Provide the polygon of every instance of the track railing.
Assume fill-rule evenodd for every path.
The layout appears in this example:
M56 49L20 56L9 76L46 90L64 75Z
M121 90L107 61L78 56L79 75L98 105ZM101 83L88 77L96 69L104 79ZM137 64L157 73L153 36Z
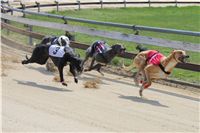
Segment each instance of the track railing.
M75 32L81 33L93 36L97 36L128 41L150 45L154 45L164 47L176 48L180 48L186 50L197 52L199 52L200 50L199 44L194 44L186 42L174 41L157 38L155 38L143 36L131 34L126 34L118 32L112 31L104 31L86 27L70 25L69 24L65 24L50 22L34 20L25 18L17 17L5 14L2 14L1 17L4 21L5 20L13 21L32 26L47 27L45 28L57 29L66 31ZM50 17L60 19L67 21L73 21L94 24L99 25L110 26L129 29L134 30L141 30L157 32L168 33L178 34L182 35L195 36L199 37L200 36L200 32L171 29L161 28L143 26L135 25L131 25L115 23L107 22L103 22L91 20L76 18L65 16L50 14L46 13L36 12L25 10L25 8L21 9L18 9L3 5L0 6L5 9L5 8L13 12L13 11L20 12L24 14L32 14ZM44 35L33 32L20 29L4 23L1 23L2 27L14 32L15 32L28 36L38 39L40 39L45 36ZM200 66L197 64L186 63L186 64L179 63L176 67L179 68L199 72L200 70ZM74 42L72 42L74 48L75 47L81 49L85 49L89 46L88 45L80 43ZM121 57L131 59L137 54L127 52Z
M2 22L1 24L2 28L4 28L9 29L9 30L23 35L30 36L36 39L42 39L45 35L33 32L32 32L18 28L8 24ZM194 71L199 72L200 70L200 65L196 64L188 63L178 63L176 67L176 68L180 68L182 69ZM70 42L72 43L72 47L80 49L85 50L89 47L89 45L77 42ZM133 59L136 55L135 53L125 52L124 55L120 56L120 57L128 59Z
M111 31L97 30L97 29L80 26L78 26L66 24L52 22L42 21L30 19L19 17L9 15L5 14L2 14L1 18L6 20L13 21L25 24L27 25L44 27L47 28L60 30L72 32L76 32L93 36L97 36L102 37L114 39L126 41L133 42L141 44L145 44L150 45L165 47L177 49L182 49L190 51L199 52L200 50L200 48L198 44L194 44L186 42L175 41L162 39L161 38L157 38L142 36L138 35L121 33L122 32Z
M86 23L98 25L109 26L115 27L128 29L135 30L147 31L156 32L167 33L183 35L193 36L197 36L200 37L200 32L191 31L181 30L172 29L164 28L151 27L147 26L135 25L122 24L118 23L106 22L90 20L87 19L77 18L66 16L59 15L53 14L45 13L30 11L22 9L13 8L8 6L2 5L0 6L3 8L5 8L13 12L13 11L20 12L24 14L28 14L44 16L54 18L61 19L67 21L72 21Z

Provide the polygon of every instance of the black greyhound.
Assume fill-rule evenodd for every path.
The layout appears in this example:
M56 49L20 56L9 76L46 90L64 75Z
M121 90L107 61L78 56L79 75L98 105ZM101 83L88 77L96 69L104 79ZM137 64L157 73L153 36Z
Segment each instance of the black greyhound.
M88 69L83 70L86 71L90 71L95 69L100 73L103 75L102 71L101 73L101 68L102 66L106 66L107 64L111 62L111 61L116 55L120 55L124 53L126 49L120 44L111 45L113 46L109 47L107 44L106 46L106 42L102 41L97 41L91 45L86 51L86 55L84 60L82 64L82 69L84 64L89 58L92 58L92 61ZM96 52L98 51L98 47L99 45L103 45L104 49L103 47L104 50L100 53ZM96 60L97 64L95 66L94 63Z
M23 59L22 64L35 63L42 65L43 65L48 61L46 60L50 57L55 65L58 69L60 77L60 81L62 84L63 85L67 86L67 85L64 81L63 74L63 70L64 66L66 66L68 62L70 67L70 72L72 73L74 77L74 80L77 84L78 82L77 75L82 71L81 64L82 64L82 60L81 59L77 57L72 48L68 47L60 46L56 45L52 45L40 44L38 47L37 45L33 51L32 55L30 59L26 56L26 60L24 60Z

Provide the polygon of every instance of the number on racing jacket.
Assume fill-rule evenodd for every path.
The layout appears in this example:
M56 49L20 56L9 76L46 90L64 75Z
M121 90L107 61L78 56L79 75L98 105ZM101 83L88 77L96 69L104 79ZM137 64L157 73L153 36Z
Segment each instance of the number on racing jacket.
M53 52L54 55L56 55L60 48L61 47L56 47L56 48Z

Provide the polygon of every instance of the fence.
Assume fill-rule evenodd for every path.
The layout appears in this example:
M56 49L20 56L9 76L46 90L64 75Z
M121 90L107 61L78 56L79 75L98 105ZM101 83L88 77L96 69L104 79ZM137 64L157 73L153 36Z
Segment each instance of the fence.
M68 24L64 24L52 22L41 21L18 17L13 16L4 14L2 14L2 18L7 20L14 21L25 24L35 26L45 27L47 28L63 30L67 30L71 32L76 32L85 34L93 36L97 36L120 40L129 41L142 44L153 45L165 47L168 47L178 49L182 49L191 51L198 52L200 49L199 45L195 44L177 41L166 40L158 38L155 38L137 35L120 33L121 32L110 31L96 30L96 29L79 26L70 25Z
M13 12L13 11L20 12L24 14L30 14L44 16L59 19L61 19L65 21L73 21L86 23L99 25L108 26L123 28L134 30L140 30L156 32L167 33L178 34L182 35L195 36L200 36L200 32L189 31L181 30L172 29L162 28L151 27L145 26L135 25L121 24L117 23L105 22L90 20L86 19L76 18L65 16L52 14L44 13L39 13L31 11L29 11L22 9L18 9L7 6L2 5L3 8L6 8Z
M59 1L54 1L54 3L50 4L40 4L38 1L34 3L36 4L34 5L25 6L25 4L21 3L21 7L19 8L23 9L23 7L30 8L38 8L38 11L40 11L40 8L43 7L47 7L54 6L54 7L56 6L57 11L59 11L59 7L64 6L77 6L77 10L78 9L80 10L82 6L87 5L99 5L100 8L103 8L105 4L106 5L123 5L126 9L127 5L148 5L150 7L153 5L160 4L164 5L168 4L172 4L177 7L177 6L181 4L181 5L184 4L200 4L200 2L198 1L182 1L178 0L170 1L157 1L153 0L152 2L152 0L136 1L130 1L124 0L120 2L104 2L103 0L99 0L99 2L81 2L80 0L76 0L78 1L74 3L59 3ZM3 2L8 4L10 3L8 2Z
M45 35L40 34L38 33L32 32L18 28L15 27L8 24L2 22L1 24L2 28L5 28L10 30L11 31L24 35L32 37L36 39L42 39ZM182 64L184 63L178 63L176 67L177 68L178 68L194 71L199 72L200 70L200 65L196 64L188 63ZM85 50L89 47L89 45L81 43L76 42L72 42L72 47L80 49ZM129 59L133 59L134 58L136 54L128 52L125 52L125 54L120 56L120 57Z

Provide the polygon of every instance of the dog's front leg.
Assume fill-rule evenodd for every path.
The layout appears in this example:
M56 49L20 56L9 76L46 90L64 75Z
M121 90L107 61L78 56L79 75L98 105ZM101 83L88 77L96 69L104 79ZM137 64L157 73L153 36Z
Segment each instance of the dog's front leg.
M136 86L139 86L138 76L139 76L141 70L139 69L137 73L136 71L136 75L134 77L134 81Z
M77 83L78 83L78 80L77 75L78 75L75 67L71 64L70 65L70 71L74 77L74 82Z
M104 75L101 71L101 67L104 65L101 64L97 64L90 69L92 70L96 69L103 77Z

